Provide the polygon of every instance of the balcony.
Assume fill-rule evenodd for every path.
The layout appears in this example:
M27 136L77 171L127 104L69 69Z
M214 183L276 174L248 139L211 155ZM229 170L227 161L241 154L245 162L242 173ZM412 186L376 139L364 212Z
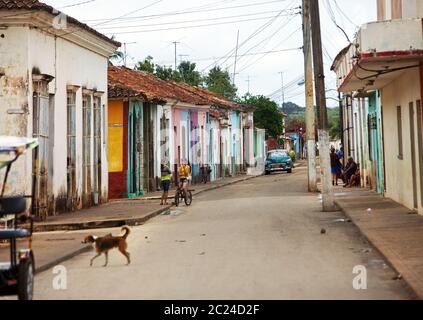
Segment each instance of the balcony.
M337 87L340 92L365 91L370 90L381 89L392 81L407 69L417 67L423 59L423 29L422 19L407 19L405 20L394 20L369 23L362 26L358 33L354 43L342 50L335 59L331 69L337 74Z

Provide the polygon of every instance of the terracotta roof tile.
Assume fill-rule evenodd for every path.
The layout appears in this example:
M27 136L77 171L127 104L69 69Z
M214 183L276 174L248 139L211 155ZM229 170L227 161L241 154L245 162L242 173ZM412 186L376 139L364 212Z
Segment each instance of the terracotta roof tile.
M43 11L47 12L51 14L57 14L59 11L48 5L37 0L0 0L0 10L36 10ZM118 41L113 40L85 24L70 16L67 17L68 22L76 25L84 29L109 42L118 47L122 46Z
M183 83L162 80L151 74L143 71L138 71L123 67L109 66L109 98L126 97L135 97L143 96L148 101L160 101L175 100L196 105L206 105L222 109L238 110L243 111L253 111L254 107L238 104L228 100L223 97L209 91L204 88L196 87Z
M187 103L198 105L208 105L208 101L176 86L175 86L170 82L162 80L149 73L141 71L138 71L123 67L109 66L109 70L108 74L109 80L109 92L115 86L120 86L132 90L132 92L138 93L144 95L148 101L165 101L172 99Z

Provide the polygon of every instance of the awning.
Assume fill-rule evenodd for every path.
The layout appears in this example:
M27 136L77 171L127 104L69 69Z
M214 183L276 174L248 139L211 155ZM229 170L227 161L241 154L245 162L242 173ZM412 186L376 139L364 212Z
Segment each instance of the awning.
M415 51L383 52L368 54L362 54L359 59L357 59L349 73L338 89L341 92L363 91L381 89L398 77L407 70L413 68L418 68L423 60L423 50L417 50Z

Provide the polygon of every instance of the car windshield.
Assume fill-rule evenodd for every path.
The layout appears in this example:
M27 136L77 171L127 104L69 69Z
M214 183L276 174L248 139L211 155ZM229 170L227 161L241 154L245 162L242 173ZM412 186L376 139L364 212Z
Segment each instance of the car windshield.
M272 152L268 154L268 159L271 160L275 160L282 159L288 157L289 157L288 153L284 151L279 151L277 152Z

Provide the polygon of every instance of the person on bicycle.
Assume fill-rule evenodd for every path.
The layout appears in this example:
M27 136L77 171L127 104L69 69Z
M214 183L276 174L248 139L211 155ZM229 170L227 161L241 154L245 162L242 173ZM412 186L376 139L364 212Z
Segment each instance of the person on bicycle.
M183 160L178 170L180 183L179 187L185 191L186 191L188 184L188 178L190 177L191 171L190 167L187 162L187 161Z

